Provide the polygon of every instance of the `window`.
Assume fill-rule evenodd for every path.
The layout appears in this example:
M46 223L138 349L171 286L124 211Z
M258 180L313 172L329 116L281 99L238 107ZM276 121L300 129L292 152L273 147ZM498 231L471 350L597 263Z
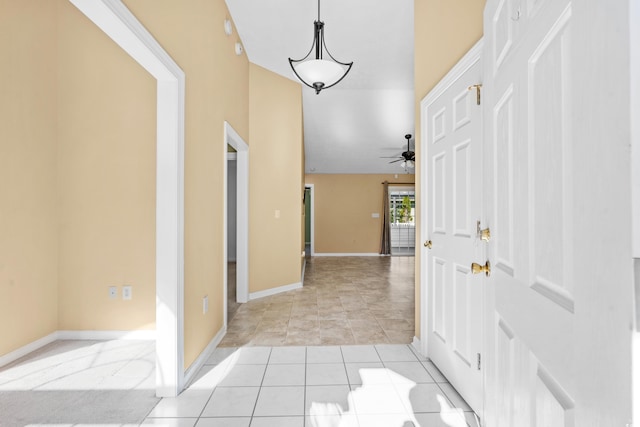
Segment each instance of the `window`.
M405 223L415 224L415 191L390 191L390 222L394 224Z

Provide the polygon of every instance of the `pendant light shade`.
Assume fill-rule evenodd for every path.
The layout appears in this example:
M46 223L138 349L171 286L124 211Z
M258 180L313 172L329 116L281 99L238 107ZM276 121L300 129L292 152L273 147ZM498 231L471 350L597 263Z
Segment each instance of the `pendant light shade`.
M314 38L312 46L310 50L306 56L298 60L288 59L294 73L302 83L314 89L318 95L322 90L333 86L342 80L351 69L353 62L345 63L338 61L331 55L326 47L324 39L324 23L320 19L320 0L318 0L318 20L314 22ZM314 58L310 55L315 51Z

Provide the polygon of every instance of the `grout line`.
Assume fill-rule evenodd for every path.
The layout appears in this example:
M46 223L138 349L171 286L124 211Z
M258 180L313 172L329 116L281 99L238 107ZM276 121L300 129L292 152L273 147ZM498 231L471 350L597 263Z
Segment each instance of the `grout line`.
M307 397L306 393L307 389L307 382L306 378L307 372L307 355L308 347L306 346L304 347L305 351L305 359L304 378L303 399L303 427L306 427L306 403Z
M250 424L251 424L255 415L255 411L257 407L257 402L258 402L262 392L263 388L264 381L271 357L271 354L273 350L273 347L269 347L269 354L267 358L267 360L260 385L258 388L258 392L250 418Z

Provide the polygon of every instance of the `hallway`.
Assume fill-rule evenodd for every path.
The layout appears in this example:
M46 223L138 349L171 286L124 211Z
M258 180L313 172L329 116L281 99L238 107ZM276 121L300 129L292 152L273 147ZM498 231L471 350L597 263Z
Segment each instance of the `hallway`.
M408 344L412 342L415 328L414 257L316 257L307 259L304 286L300 289L251 301L239 307L228 325L227 333L220 345L224 347L297 345Z

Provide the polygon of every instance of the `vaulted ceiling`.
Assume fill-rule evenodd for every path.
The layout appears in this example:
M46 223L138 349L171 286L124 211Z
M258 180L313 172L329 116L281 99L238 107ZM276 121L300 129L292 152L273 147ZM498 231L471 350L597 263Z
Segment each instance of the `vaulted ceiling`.
M413 0L321 0L321 19L325 24L325 43L332 55L342 62L354 62L353 68L343 81L317 95L313 89L303 86L303 102L306 173L405 173L399 162L390 164L386 156L399 156L406 148L405 134L414 134L413 17ZM248 58L253 63L296 81L287 58L299 59L307 54L313 41L313 23L319 14L317 0L267 0L251 2L244 0L226 0L227 4Z

